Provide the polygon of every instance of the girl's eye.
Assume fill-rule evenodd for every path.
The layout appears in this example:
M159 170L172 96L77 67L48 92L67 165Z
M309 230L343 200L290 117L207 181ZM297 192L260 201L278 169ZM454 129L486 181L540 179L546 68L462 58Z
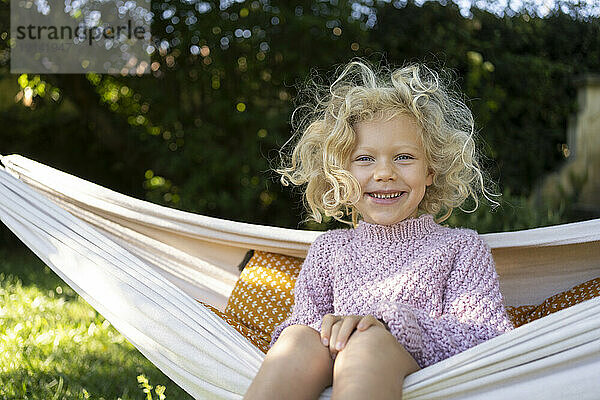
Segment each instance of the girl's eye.
M404 155L400 155L396 156L396 159L399 160L410 160L414 158L412 156L407 154L402 154ZM372 159L372 157L368 156L360 156L356 158L356 161L371 161Z

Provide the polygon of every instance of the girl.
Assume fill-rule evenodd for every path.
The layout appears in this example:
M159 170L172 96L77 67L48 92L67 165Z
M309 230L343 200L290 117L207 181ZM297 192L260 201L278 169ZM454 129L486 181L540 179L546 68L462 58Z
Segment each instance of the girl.
M314 109L286 167L279 170L284 184L306 185L305 198L314 220L320 222L322 213L342 221L345 215L351 216L353 229L334 229L319 236L310 247L294 288L295 304L292 313L273 333L271 346L257 375L246 394L246 399L316 399L325 388L333 385L333 399L400 399L405 376L463 351L514 328L506 314L490 249L475 231L464 229L452 229L438 225L470 196L477 202L478 191L489 198L479 166L473 138L473 117L466 105L450 92L436 73L421 65L410 65L393 71L376 74L369 65L359 60L349 63Z

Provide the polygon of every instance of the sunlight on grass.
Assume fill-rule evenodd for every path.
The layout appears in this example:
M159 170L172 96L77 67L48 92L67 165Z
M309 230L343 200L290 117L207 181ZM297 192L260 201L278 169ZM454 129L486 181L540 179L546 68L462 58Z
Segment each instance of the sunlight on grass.
M140 399L148 395L140 384L137 377L143 375L144 379L165 384L166 390L159 384L154 391L173 399L192 399L187 394L171 381L145 358L99 314L77 295L46 267L31 256L14 256L0 250L0 399ZM34 285L37 276L39 283Z

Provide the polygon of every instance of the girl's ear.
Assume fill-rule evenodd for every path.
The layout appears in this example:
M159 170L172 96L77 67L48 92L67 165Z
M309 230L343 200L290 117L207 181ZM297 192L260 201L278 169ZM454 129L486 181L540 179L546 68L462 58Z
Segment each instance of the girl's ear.
M426 178L426 186L430 186L433 182L434 172L429 167L428 169L428 174Z

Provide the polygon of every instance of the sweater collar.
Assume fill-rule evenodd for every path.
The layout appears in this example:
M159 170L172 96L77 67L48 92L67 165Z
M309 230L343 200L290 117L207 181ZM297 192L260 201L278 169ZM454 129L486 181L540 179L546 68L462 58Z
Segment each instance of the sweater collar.
M428 214L424 214L417 218L407 219L392 225L383 225L371 223L360 220L355 230L356 234L359 239L378 241L396 241L405 239L421 237L430 233L438 226L435 222L432 215Z

